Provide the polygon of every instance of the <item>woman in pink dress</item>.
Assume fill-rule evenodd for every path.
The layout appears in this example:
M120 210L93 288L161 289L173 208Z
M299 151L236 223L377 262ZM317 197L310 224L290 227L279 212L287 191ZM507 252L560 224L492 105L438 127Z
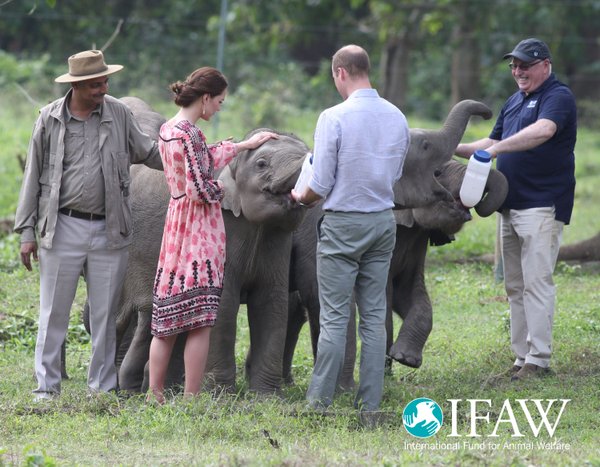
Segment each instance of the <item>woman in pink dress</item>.
M225 258L225 232L220 203L223 196L223 188L220 181L214 179L214 170L225 167L240 150L253 149L278 135L268 132L261 132L240 143L226 141L213 145L207 145L205 136L195 124L200 119L207 121L219 110L226 96L227 80L217 69L209 67L196 69L184 82L173 83L174 101L180 108L177 114L160 128L159 147L171 196L166 217L153 294L153 305L151 329L153 336L150 348L150 392L147 397L164 404L164 382L174 343L179 333L188 332L184 353L185 378L184 395L194 395L200 391L208 353L210 329L215 324L223 285Z

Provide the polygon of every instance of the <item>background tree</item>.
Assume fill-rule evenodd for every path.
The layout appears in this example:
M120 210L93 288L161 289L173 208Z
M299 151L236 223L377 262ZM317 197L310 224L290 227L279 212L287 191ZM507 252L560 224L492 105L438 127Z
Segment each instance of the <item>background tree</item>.
M337 102L338 98L331 84L329 63L332 53L340 46L349 43L359 43L369 50L373 64L373 81L383 95L411 114L439 118L458 100L476 97L496 110L515 87L501 57L525 36L537 36L547 41L554 54L554 68L559 78L570 85L577 96L583 124L598 124L600 113L596 105L600 91L600 43L597 26L600 22L600 2L596 0L496 0L281 0L230 0L226 24L227 44L223 70L230 80L232 94L241 87L246 97L255 91L261 100L270 93L275 106L277 100L296 106L318 108ZM166 83L179 78L202 64L215 64L221 0L107 0L100 5L93 0L58 0L52 9L52 0L0 1L0 49L22 61L43 59L49 77L63 70L66 58L76 51L105 44L120 24L120 31L107 53L111 61L124 64L128 71L126 80L110 91L118 95L137 90L151 97L167 97Z

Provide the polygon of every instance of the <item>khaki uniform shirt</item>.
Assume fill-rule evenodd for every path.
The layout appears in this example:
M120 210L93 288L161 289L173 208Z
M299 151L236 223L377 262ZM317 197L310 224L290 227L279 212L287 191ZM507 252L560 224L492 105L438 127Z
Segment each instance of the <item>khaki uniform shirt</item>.
M98 214L105 214L105 185L99 150L99 132L101 117L101 108L95 109L85 121L71 114L67 105L65 105L65 119L66 123L65 144L65 153L63 163L63 174L60 193L59 207L72 209L82 212Z
M132 233L130 197L130 164L141 163L153 168L163 170L157 143L144 133L126 105L114 98L107 95L100 109L100 118L98 136L98 151L104 183L104 205L109 249L118 249L130 244ZM67 95L42 108L35 125L29 146L27 160L15 220L15 231L21 234L21 242L35 241L35 231L39 236L40 247L51 248L58 214L65 160L65 147L67 126L65 120L65 106L71 90Z

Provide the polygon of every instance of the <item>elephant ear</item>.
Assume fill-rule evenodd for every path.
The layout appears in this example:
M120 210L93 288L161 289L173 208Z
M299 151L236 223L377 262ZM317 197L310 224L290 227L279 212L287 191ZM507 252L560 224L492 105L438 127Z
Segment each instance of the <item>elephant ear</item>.
M218 178L223 183L224 196L221 205L222 209L230 210L238 218L241 214L241 201L234 176L235 172L228 164L221 172Z
M415 220L413 214L412 209L399 209L397 210L393 210L394 216L397 224L405 227L410 228L415 224Z

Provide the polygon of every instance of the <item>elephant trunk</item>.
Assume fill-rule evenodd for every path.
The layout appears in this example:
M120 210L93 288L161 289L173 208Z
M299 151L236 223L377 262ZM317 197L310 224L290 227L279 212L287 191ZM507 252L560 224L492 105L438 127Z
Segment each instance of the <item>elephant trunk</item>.
M559 261L596 261L600 260L600 234L597 234L592 237L573 244L565 245L560 247L558 258Z
M508 192L508 183L504 175L497 170L491 170L488 176L487 182L484 191L484 197L475 207L477 214L481 217L488 217L500 207L504 201Z
M277 170L277 174L270 181L270 190L274 192L286 192L291 190L296 182L300 174L304 157L300 158L287 159Z
M474 100L463 100L456 104L449 113L440 132L442 138L447 145L446 151L453 155L455 149L460 142L471 116L476 115L488 120L492 117L492 110L484 104Z

